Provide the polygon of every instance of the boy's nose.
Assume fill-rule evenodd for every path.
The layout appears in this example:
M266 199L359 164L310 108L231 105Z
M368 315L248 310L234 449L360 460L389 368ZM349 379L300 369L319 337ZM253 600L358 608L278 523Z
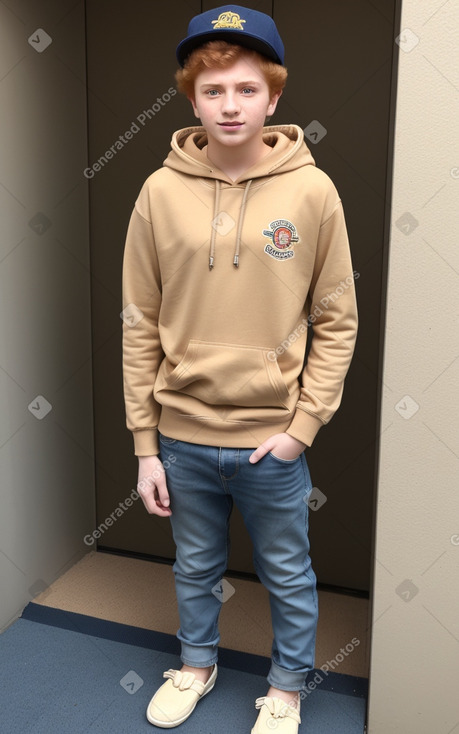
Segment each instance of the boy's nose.
M222 111L226 114L234 114L239 111L239 106L237 98L233 93L228 93L224 95L222 107Z

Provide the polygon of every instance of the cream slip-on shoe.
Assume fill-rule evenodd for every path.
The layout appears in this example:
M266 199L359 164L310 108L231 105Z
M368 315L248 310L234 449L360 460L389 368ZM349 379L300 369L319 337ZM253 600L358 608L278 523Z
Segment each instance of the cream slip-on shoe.
M214 687L217 676L217 666L216 663L207 683L196 680L195 674L190 672L183 672L171 669L163 673L163 677L168 679L157 691L150 702L146 713L148 721L155 726L162 728L172 728L179 725L185 721L193 711L198 701Z
M299 709L294 708L284 701L276 697L265 697L256 698L255 707L260 710L255 726L251 729L251 734L273 734L274 730L276 734L298 734L298 728L301 721L299 713Z

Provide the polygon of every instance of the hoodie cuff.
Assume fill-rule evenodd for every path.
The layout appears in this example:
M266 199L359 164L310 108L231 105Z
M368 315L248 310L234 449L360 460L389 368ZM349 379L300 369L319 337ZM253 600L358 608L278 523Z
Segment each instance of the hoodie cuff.
M324 424L319 418L301 409L297 409L294 417L286 433L290 435L308 446L311 446L315 437L319 430Z
M134 452L136 456L144 456L159 455L159 450L158 431L156 427L155 429L149 429L133 431L134 447Z

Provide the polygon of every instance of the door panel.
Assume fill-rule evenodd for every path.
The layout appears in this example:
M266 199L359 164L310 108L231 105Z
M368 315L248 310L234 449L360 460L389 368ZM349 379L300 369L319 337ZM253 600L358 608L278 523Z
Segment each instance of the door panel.
M360 320L357 347L345 386L341 407L328 426L321 429L311 449L306 452L313 482L327 498L318 511L310 511L311 558L320 582L368 591L371 565L372 525L377 447L380 333L386 192L390 128L390 102L393 56L395 2L384 2L384 10L365 0L353 0L352 4L334 1L306 4L286 0L274 6L274 18L281 34L286 40L286 64L289 69L289 80L275 117L295 122L305 129L327 131L323 136L309 137L307 141L316 162L334 181L343 202L349 234L354 268L359 274L356 284Z
M266 1L249 4L254 8L273 14L285 44L289 81L270 124L296 123L309 132L308 144L318 166L331 176L343 200L353 255L360 314L360 330L356 352L345 387L342 406L329 425L321 429L312 448L306 453L314 484L327 500L310 514L311 554L319 582L363 590L369 589L376 456L382 280L387 161L391 119L389 115L392 69L394 1L380 2L328 0L313 5L287 0L276 3ZM125 426L121 365L121 272L125 233L132 208L143 181L167 156L172 131L196 122L188 101L169 89L175 85L175 44L184 36L191 15L201 11L201 2L178 0L160 5L143 0L132 0L126 15L105 0L87 0L90 201L91 207L92 281L97 507L98 525L120 508L115 519L101 534L98 546L173 559L175 550L168 520L148 516L138 500L128 507L124 503L136 485L137 465L131 437ZM228 567L233 570L253 572L250 539L236 507L231 520L232 548ZM220 3L203 2L203 11ZM104 156L112 147L113 156Z

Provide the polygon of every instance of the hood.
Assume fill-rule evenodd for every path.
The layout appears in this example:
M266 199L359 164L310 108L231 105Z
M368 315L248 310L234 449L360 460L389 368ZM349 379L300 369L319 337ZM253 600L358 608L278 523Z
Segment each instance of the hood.
M304 133L298 125L280 125L263 128L263 136L264 142L272 147L272 152L265 156L234 182L228 176L217 168L213 167L207 156L207 135L205 129L199 126L185 128L174 132L171 143L171 150L163 165L185 174L221 180L233 184L241 183L250 179L287 172L306 165L315 165L314 160L304 140Z
M213 224L218 216L219 212L220 192L222 183L243 188L243 193L239 213L235 247L233 259L233 265L238 268L241 243L241 235L250 185L254 179L286 173L308 165L314 166L315 162L304 140L304 135L300 126L292 125L269 126L263 128L263 141L273 149L234 181L211 163L207 156L207 133L202 126L194 126L179 130L174 133L171 143L171 150L163 165L183 174L215 180L213 216L210 236L209 269L213 269L215 262L216 228Z

